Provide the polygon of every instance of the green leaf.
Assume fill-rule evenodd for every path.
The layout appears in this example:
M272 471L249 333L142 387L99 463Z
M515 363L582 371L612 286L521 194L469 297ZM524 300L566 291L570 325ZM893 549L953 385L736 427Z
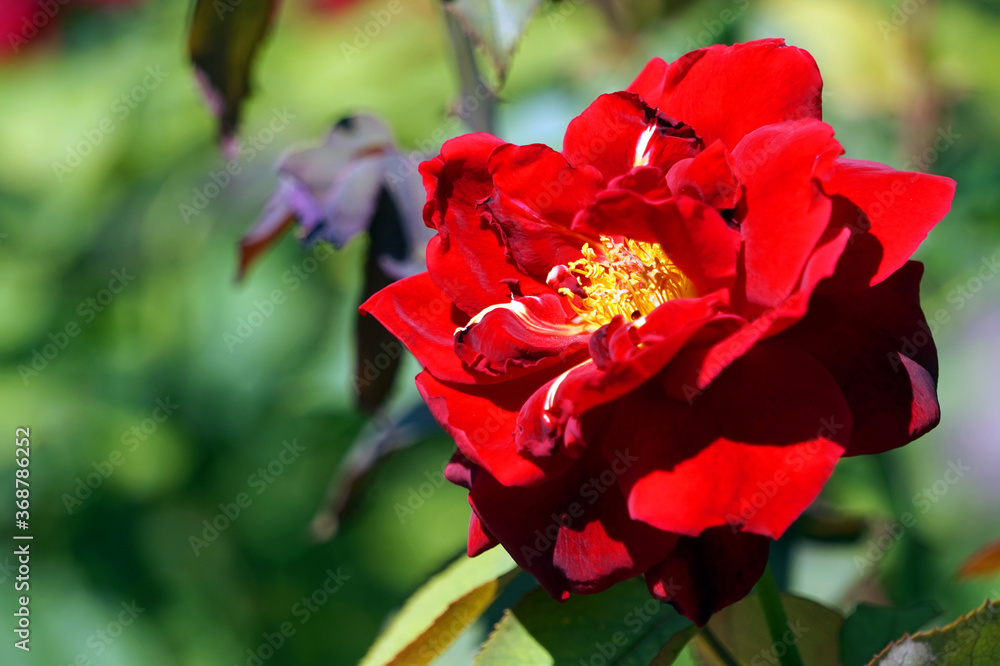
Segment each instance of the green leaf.
M1000 602L986 602L982 607L944 627L904 637L888 647L871 662L870 666L993 666L1000 663Z
M438 656L487 610L504 586L516 573L516 565L502 548L496 547L475 558L461 557L421 587L404 605L388 624L362 661L360 666L415 665L428 664Z
M553 658L545 648L537 641L512 612L508 609L482 648L475 662L477 666L502 666L508 664L522 664L526 666L550 666L554 664Z
M897 608L883 607L861 604L845 622L841 631L840 643L843 666L863 666L888 645L901 635L915 631L928 622L941 614L941 609L932 602L925 602L905 608Z
M674 663L692 638L697 632L697 628L693 625L669 638L667 643L662 646L659 652L654 659L650 662L649 666L669 666Z
M675 658L689 637L690 622L671 607L651 598L644 584L638 578L621 583L599 594L574 596L564 603L555 602L544 590L537 590L527 595L503 617L483 647L475 662L477 666L504 666L510 664L541 666L598 662L608 666L646 666L655 660L662 666L672 663L668 658L672 651ZM658 656L664 646L671 646L662 657Z
M716 613L706 626L739 663L755 666L778 663L789 645L796 645L804 663L810 666L840 666L839 636L844 621L839 613L813 601L787 594L781 595L789 626L780 643L772 643L758 599L754 594ZM692 643L699 660L710 666L719 666L724 664L709 647L704 637L699 633Z
M476 45L483 49L493 64L501 81L505 79L510 58L531 18L541 5L541 0L445 0L445 9L458 19L460 24Z
M196 0L189 36L189 57L196 68L205 94L214 113L218 116L220 141L225 145L231 142L240 122L242 103L249 93L249 75L256 53L271 24L277 8L277 0Z

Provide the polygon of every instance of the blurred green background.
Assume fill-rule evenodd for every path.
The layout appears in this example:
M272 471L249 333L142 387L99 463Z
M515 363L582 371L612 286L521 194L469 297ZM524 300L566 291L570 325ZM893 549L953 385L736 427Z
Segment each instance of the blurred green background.
M267 664L346 664L358 661L387 616L415 587L463 550L468 512L464 491L444 484L401 520L397 509L443 468L452 446L443 434L394 456L372 479L360 504L333 541L316 544L308 530L342 454L367 420L352 404L353 328L366 240L359 239L295 283L285 273L302 267L307 254L289 237L261 262L244 285L235 284L236 245L274 186L273 162L291 144L320 137L343 113L370 109L388 119L404 148L422 147L437 129L455 130L448 114L458 88L440 9L425 0L402 0L404 10L350 59L342 48L384 3L373 0L326 12L289 0L259 58L242 134L261 145L239 157L243 170L196 215L182 215L225 165L214 143L214 127L184 55L189 2L154 0L111 14L73 14L51 35L0 61L0 433L10 441L17 426L32 427L32 653L16 651L8 628L0 651L2 664L241 665L286 621L297 630ZM992 263L1000 244L1000 4L983 0L635 2L617 10L617 26L596 3L563 0L542 6L516 54L499 110L498 134L510 142L559 144L565 124L600 93L624 88L650 56L674 57L705 44L778 36L813 53L825 79L825 114L850 156L951 176L960 183L952 212L917 253L927 266L922 295L929 319L939 314L941 427L904 451L842 464L823 497L829 505L867 517L870 527L854 544L799 543L790 552L792 589L845 609L860 598L902 603L934 597L952 618L1000 593L1000 578L958 584L951 573L973 549L1000 535L1000 414L996 400L1000 363L1000 280ZM244 343L230 349L224 338L277 288L287 297ZM13 443L0 458L3 544L12 544ZM1 611L9 627L15 602L13 545L0 547ZM252 501L214 537L206 529L242 492ZM321 589L331 570L347 580L306 615L302 600ZM466 664L483 626L447 659ZM411 361L399 382L399 400L413 399ZM123 603L143 609L127 626L118 627ZM290 120L267 140L262 130L281 112ZM942 480L955 461L967 468L954 484ZM889 528L908 511L916 522L902 531ZM299 455L280 457L286 442L299 444ZM71 157L80 142L93 144L87 155Z

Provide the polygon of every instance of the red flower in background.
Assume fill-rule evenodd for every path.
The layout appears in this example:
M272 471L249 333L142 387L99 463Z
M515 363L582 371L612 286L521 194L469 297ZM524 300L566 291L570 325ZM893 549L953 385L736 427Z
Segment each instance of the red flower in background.
M3 0L3 4L0 8L0 59L18 54L24 49L37 43L56 28L62 20L62 14L70 8L83 7L101 9L113 9L135 5L137 0Z
M416 384L431 410L459 446L446 475L468 489L473 512L467 549L473 556L499 543L556 598L602 590L618 581L644 573L653 596L669 601L698 623L749 592L765 567L770 539L779 537L817 496L840 457L876 453L904 445L931 429L938 421L936 352L932 341L904 353L905 340L927 329L917 296L922 266L907 259L951 206L953 180L840 157L843 150L821 118L821 77L810 54L775 39L732 46L711 46L670 63L652 60L626 92L601 96L568 126L561 154L543 145L515 146L483 133L456 138L421 167L428 196L424 220L438 230L427 248L428 272L393 283L362 306L405 343L423 365Z

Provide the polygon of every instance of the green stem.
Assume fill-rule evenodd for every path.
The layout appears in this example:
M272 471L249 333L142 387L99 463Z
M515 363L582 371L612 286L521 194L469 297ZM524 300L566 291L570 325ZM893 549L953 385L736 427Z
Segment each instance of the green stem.
M741 666L739 662L735 659L727 649L707 626L700 630L702 637L709 648L719 660L726 666Z
M777 646L780 642L788 648L780 658L782 666L804 666L794 640L790 642L786 641L784 636L791 633L781 598L781 595L769 564L756 586L757 597L760 602L773 645Z

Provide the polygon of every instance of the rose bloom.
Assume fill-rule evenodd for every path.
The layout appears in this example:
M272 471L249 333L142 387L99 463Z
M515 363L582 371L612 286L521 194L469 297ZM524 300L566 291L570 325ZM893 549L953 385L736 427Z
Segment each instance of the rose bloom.
M474 556L499 543L556 598L600 591L626 578L643 574L653 596L669 602L697 623L748 593L765 568L769 547L815 499L841 457L879 453L913 441L938 423L936 351L918 301L922 265L908 260L930 229L948 212L956 184L948 179L840 157L844 151L821 116L821 76L811 55L779 39L695 50L670 64L653 59L626 91L602 96L568 125L561 153L543 145L516 146L481 132L454 139L421 168L427 193L424 221L438 231L427 247L427 272L395 282L361 306L401 339L425 368L415 380L429 408L458 445L446 477L468 488L472 512L467 551Z

